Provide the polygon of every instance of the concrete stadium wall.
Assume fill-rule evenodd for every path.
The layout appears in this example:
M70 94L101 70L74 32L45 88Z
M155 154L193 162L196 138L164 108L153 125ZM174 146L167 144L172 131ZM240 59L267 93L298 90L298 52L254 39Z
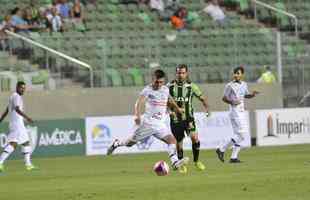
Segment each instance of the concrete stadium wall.
M25 103L26 112L35 119L57 119L80 118L87 116L104 116L125 115L133 113L133 107L137 97L142 87L118 87L116 88L77 89L69 89L50 91L32 91L26 92L24 99ZM251 110L260 109L283 108L282 97L282 89L280 85L250 84L248 89L252 90L254 89L260 91L261 93L257 98L247 101L247 109ZM202 90L208 97L211 110L218 111L226 110L229 107L221 101L224 85L222 84L205 84L200 86ZM2 93L0 97L0 110L4 110L7 104L10 93ZM195 105L197 111L201 111L203 106L196 100Z

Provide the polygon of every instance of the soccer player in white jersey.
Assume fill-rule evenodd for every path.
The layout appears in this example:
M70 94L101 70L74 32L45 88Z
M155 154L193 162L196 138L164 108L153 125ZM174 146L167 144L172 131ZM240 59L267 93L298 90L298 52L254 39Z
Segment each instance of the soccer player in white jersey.
M216 150L217 155L220 160L224 163L224 153L228 148L232 146L232 152L231 156L230 163L238 163L242 162L238 159L238 155L241 149L240 143L244 140L244 134L247 130L248 123L245 117L244 98L251 98L255 97L258 93L257 91L249 92L248 89L247 83L242 80L244 73L244 69L241 65L233 70L233 81L230 82L225 86L223 99L222 100L226 103L230 105L230 111L229 115L233 130L233 135L231 139L226 143L222 146Z
M24 155L24 158L26 169L30 171L37 168L31 163L31 154L32 150L30 145L28 133L26 128L24 124L24 119L33 124L33 120L29 116L25 114L22 96L24 94L26 87L25 82L19 81L16 86L16 91L10 96L9 100L9 104L0 119L1 123L5 117L9 114L9 125L8 144L4 148L2 153L0 156L0 172L4 172L4 167L3 163L10 155L16 149L17 145L21 145L21 150Z
M125 146L130 147L142 140L148 137L153 136L160 140L164 142L168 145L168 151L169 157L171 161L172 168L176 170L185 165L189 160L188 156L183 158L179 160L177 156L176 149L176 140L170 131L165 122L167 115L167 106L173 108L180 114L184 112L181 108L178 107L174 100L170 96L168 87L164 85L165 83L165 73L161 70L156 70L153 74L152 80L152 84L145 87L140 94L135 105L135 123L138 127L135 131L133 135L126 140L122 141L116 139L107 151L107 155L110 155L117 148L121 146ZM142 115L141 111L144 104L145 106L145 110L143 120L141 116Z

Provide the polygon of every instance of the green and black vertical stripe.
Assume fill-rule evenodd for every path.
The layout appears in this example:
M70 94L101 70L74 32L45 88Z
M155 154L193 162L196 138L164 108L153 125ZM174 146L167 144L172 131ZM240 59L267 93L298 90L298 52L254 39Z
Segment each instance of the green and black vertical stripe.
M184 120L188 121L192 121L193 119L193 105L192 105L194 93L193 94L192 84L189 80L181 84L174 80L169 85L169 91L171 96L176 102L178 106L185 109L185 113L183 114L177 114L177 116L171 115L171 120L175 122L184 121Z

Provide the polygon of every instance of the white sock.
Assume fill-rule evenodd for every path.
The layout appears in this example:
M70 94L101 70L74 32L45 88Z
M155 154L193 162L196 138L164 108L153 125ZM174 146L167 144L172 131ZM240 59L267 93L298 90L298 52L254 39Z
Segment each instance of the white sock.
M241 149L240 145L236 144L233 146L232 154L231 155L231 159L237 159L238 157L238 155Z
M220 151L223 152L225 152L228 148L234 144L233 140L231 139L232 140L228 140L230 141L224 144L224 145L220 147Z
M3 164L5 160L9 157L12 152L14 152L15 149L14 148L12 145L8 144L3 150L2 154L0 156L0 164Z
M31 150L32 150L31 146L22 146L21 150L22 150L23 155L24 153L24 161L26 166L28 166L32 165L31 160Z
M176 145L174 144L168 144L167 148L168 154L172 164L176 162L177 161L178 161L177 153L176 149Z

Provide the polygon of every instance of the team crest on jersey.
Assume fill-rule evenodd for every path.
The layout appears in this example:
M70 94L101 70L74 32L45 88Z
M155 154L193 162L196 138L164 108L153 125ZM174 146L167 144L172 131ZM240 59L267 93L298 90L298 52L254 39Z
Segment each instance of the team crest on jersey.
M150 99L155 99L156 98L153 94L149 94L148 97Z

